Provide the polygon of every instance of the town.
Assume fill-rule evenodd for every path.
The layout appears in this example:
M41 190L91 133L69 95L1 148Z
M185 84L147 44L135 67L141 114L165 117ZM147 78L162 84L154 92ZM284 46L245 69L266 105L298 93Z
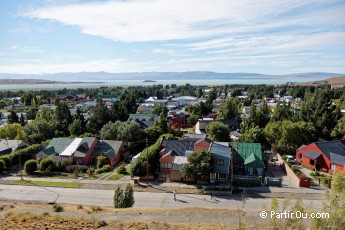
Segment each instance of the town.
M68 186L67 182L74 178L79 180L71 186L87 188L92 185L92 181L101 188L103 182L114 181L114 185L120 181L135 184L139 187L156 186L171 192L179 187L179 192L192 187L203 190L204 194L235 194L247 189L261 187L293 188L310 187L331 188L332 174L337 170L343 170L345 163L345 129L345 99L344 88L335 88L330 85L304 86L286 84L275 86L263 85L187 86L168 85L159 85L143 87L87 89L48 91L1 91L0 168L3 175L0 181L9 183L22 184L20 178L24 177L32 183L45 182L54 186L54 179L66 179L66 184L60 182L60 186Z

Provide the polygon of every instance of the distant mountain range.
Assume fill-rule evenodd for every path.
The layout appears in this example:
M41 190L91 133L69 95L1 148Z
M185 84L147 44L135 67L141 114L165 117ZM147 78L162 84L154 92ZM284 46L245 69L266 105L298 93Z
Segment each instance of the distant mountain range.
M333 73L316 72L280 75L273 75L253 73L221 73L206 71L192 71L190 72L144 72L122 73L94 72L63 73L47 74L16 74L0 73L0 79L4 80L15 79L29 79L57 81L74 82L99 81L120 80L171 80L202 79L208 80L217 79L251 79L255 80L264 79L283 79L288 82L303 82L316 81L339 76L344 76L345 74Z

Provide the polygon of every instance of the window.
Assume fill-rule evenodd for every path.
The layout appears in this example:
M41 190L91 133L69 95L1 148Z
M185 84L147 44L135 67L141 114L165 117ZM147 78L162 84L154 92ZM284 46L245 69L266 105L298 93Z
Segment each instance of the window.
M240 161L238 161L238 165L240 169L243 169L244 167L244 162Z
M172 166L172 164L170 163L161 163L161 168L166 169L170 169Z
M310 160L309 164L314 166L314 160L310 159Z
M258 175L258 171L257 168L253 168L253 175Z
M336 165L331 163L330 165L330 169L333 170L337 169L336 168Z
M221 166L224 165L224 160L220 160L218 159L216 160L215 161L215 165Z
M302 159L302 154L300 152L299 157L299 159Z
M221 180L226 180L227 178L226 179L226 174L224 173L218 173L218 179Z

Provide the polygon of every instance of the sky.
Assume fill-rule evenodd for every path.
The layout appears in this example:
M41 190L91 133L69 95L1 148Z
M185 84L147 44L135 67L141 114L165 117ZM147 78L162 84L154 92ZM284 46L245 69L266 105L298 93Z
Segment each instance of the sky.
M166 72L200 71L260 73L267 74L286 74L308 72L320 72L345 73L345 0L339 0L182 0L120 0L108 1L92 0L0 0L0 73L28 73L33 74L67 72L149 72L153 71Z

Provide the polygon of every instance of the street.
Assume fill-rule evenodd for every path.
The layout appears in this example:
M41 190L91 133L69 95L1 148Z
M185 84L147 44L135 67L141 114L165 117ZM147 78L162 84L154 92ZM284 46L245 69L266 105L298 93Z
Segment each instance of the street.
M26 202L41 202L48 203L52 202L70 204L92 205L101 206L113 206L113 199L114 191L110 190L81 189L33 186L13 185L8 185L0 184L0 200L12 200ZM139 192L134 192L135 202L134 208L176 208L193 207L212 208L233 209L237 209L242 207L241 197L237 195L216 197L211 200L209 195L181 194L177 193L176 197L177 201L174 201L172 193L161 193ZM247 198L244 207L244 211L254 213L262 210L264 204L269 210L271 202L271 199L267 198ZM305 205L309 205L317 210L321 210L322 206L322 200L318 199L312 200L303 200ZM277 199L282 203L284 199Z

